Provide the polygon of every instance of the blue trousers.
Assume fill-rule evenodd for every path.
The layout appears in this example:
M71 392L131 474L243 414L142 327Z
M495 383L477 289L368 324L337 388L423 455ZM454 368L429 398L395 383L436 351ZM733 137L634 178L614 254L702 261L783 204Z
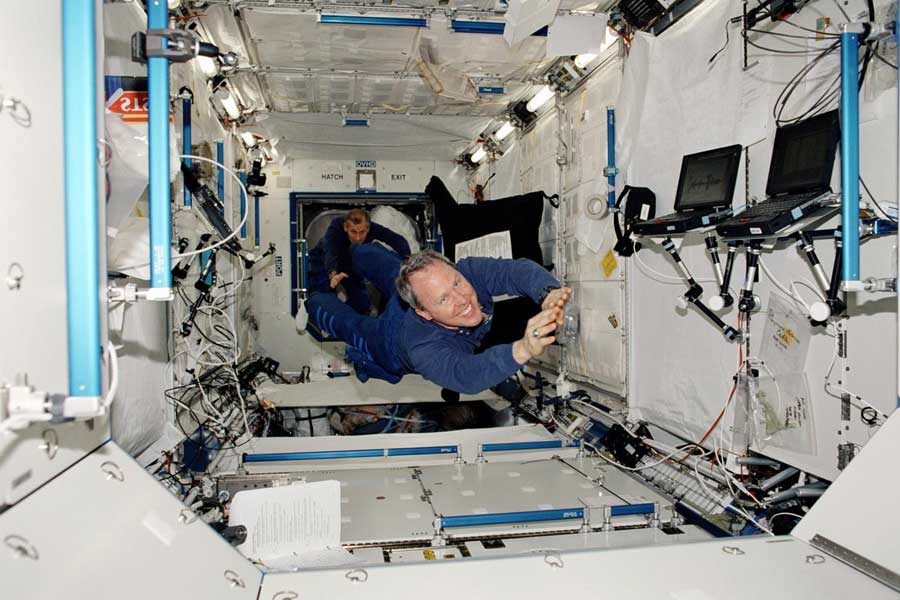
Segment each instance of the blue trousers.
M308 269L306 286L310 293L335 293L331 286L325 269L323 251L317 245L308 255ZM343 279L341 283L348 296L347 303L359 313L364 314L369 311L369 302L363 278L353 273L348 273L348 277Z
M346 343L346 357L354 364L358 378L363 382L372 377L396 383L408 372L402 362L398 351L400 327L407 307L397 295L394 283L402 262L398 255L376 244L363 244L352 247L353 270L360 280L368 279L388 301L385 311L378 317L365 316L338 300L334 293L314 293L305 302L310 322L323 332Z

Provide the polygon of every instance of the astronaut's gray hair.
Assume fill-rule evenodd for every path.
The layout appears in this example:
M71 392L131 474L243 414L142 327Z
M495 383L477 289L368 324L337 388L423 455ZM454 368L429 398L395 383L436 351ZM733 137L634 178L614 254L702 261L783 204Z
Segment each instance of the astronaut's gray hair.
M404 261L400 269L396 282L396 288L400 298L412 307L421 310L425 310L419 301L411 287L409 279L411 275L435 263L442 263L447 265L457 272L456 265L446 257L432 250L426 250L412 255Z

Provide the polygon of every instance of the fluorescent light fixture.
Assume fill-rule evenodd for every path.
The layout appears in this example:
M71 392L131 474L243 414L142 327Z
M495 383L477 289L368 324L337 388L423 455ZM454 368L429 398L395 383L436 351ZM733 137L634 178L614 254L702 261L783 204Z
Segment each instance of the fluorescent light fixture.
M206 78L210 79L216 76L219 72L220 68L218 60L205 56L198 56L196 59L201 71Z
M244 132L240 135L242 139L248 148L254 147L257 143L257 139L255 135L250 132Z
M511 122L507 121L494 134L494 135L498 141L501 141L510 135L515 129Z
M535 112L554 96L554 90L548 85L540 89L528 102L526 106L526 109L531 112Z
M239 119L241 115L241 110L237 103L234 96L226 89L223 87L214 92L216 97L229 117L233 120Z
M319 23L338 24L371 25L391 26L414 27L427 27L427 20L423 18L370 16L354 15L326 14L319 14Z
M484 146L480 146L471 154L470 159L472 163L478 163L486 157L487 153Z
M598 56L597 54L589 53L577 55L574 61L575 64L578 68L583 69L589 64L595 60Z

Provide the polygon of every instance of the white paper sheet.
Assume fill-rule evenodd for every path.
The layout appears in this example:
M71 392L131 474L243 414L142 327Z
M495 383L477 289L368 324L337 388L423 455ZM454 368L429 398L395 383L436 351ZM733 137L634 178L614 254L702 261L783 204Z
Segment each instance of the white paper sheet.
M263 561L263 565L270 571L297 571L304 569L324 568L355 565L364 561L342 548L332 548L315 552L295 553Z
M333 554L333 550L340 548L341 516L340 485L338 481L330 480L321 482L303 483L281 487L242 491L237 493L231 503L229 518L229 526L244 525L247 529L247 541L237 548L249 558L266 562L287 559L317 561L319 554Z
M512 259L510 231L506 231L489 234L472 240L456 244L455 249L455 256L457 261L467 257L479 257L502 258Z
M546 57L577 55L585 53L600 54L606 45L608 17L604 14L596 15L558 15L549 28L548 33Z
M766 138L771 109L770 95L771 63L767 58L763 58L752 67L743 73L740 103L740 114L738 128L738 142L745 146L750 146Z

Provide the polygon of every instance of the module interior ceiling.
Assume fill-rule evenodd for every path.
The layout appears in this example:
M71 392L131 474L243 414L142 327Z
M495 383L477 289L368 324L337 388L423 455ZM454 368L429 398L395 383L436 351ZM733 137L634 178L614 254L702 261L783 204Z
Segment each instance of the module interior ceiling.
M328 160L353 159L407 160L413 155L417 160L454 160L489 123L490 119L457 116L371 115L369 127L342 127L340 116L333 114L308 114L274 113L251 129L265 133L270 139L279 138L278 150L295 159L324 159Z
M415 8L430 9L426 28L318 23L318 13L308 3L286 8L283 2L271 9L263 3L237 3L237 18L231 6L209 5L200 14L201 21L217 43L237 50L242 55L240 68L255 71L271 110L278 112L304 112L387 113L494 116L501 114L509 102L522 97L551 61L545 58L546 37L533 36L511 49L501 35L462 33L450 29L450 18L479 18L501 23L504 15L493 12L495 2L463 2L440 0L405 1L406 11L391 2L365 6L355 3L327 6L327 12L374 15L423 16ZM463 75L476 84L502 82L506 93L481 95L471 102L434 95L415 67L423 47L431 63L451 73ZM584 1L563 0L561 9L582 8Z

